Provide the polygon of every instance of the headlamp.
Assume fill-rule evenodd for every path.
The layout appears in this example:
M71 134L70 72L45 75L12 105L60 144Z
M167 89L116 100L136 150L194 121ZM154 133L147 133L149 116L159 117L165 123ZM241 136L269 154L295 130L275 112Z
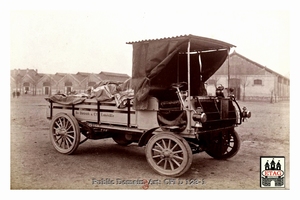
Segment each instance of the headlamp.
M251 112L246 109L248 108L244 107L243 107L242 111L243 109L242 113L242 117L245 118L250 118L251 116Z
M192 117L195 122L199 122L203 123L207 121L207 117L205 113L204 113L202 108L200 107L198 107Z

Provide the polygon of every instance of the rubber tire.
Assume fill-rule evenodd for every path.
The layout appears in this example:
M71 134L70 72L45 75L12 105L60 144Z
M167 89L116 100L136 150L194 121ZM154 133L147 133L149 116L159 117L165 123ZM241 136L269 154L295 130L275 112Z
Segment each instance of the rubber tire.
M161 175L168 176L177 177L185 173L190 167L191 166L193 157L191 149L187 141L183 138L173 133L166 132L164 133L159 133L152 136L149 140L146 146L146 155L147 161L153 170L157 172L157 173ZM172 147L177 146L179 147L179 150L175 148L176 151L182 151L181 155L177 155L177 157L182 157L182 161L179 166L173 170L171 169L165 169L165 164L163 167L158 165L160 161L161 162L167 162L168 158L165 159L160 157L158 162L152 157L155 156L160 156L158 155L154 155L154 151L153 150L155 146L159 143L163 141L163 140L167 142L164 143L169 146L169 141L174 144ZM170 166L171 161L169 161L169 164L166 164L171 168L171 164ZM170 150L172 148L165 148L165 150L169 149ZM178 160L175 161L178 163Z
M220 153L220 151L217 151L217 149L220 149L220 147L219 145L223 145L226 146L226 140L224 143L220 144L215 144L219 146L215 147L211 147L211 149L206 150L206 153L212 157L216 159L223 160L225 160L231 158L237 154L240 148L240 140L239 136L235 130L233 129L229 129L231 130L226 130L230 132L227 133L230 134L230 140L233 139L233 146L230 151L227 151L228 150L228 146L226 151L227 152L223 151L226 147L223 149L221 148L222 149ZM217 139L214 141L219 142L219 140ZM222 133L223 135L224 137L224 133Z

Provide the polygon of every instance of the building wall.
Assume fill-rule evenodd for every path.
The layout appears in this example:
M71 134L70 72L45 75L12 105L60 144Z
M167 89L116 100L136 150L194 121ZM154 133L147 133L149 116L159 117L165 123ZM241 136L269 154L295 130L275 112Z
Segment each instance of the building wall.
M21 79L19 87L21 94L35 94L36 92L36 85L34 80L28 76L27 75L25 76Z
M274 87L275 85L275 79L277 78L271 75L254 75L246 77L246 84L241 86L242 93L243 95L241 99L244 100L268 100L271 98L275 91ZM261 84L259 83L260 84L255 83L255 80L261 80Z
M89 73L66 74L62 73L50 74L38 74L36 70L27 69L25 70L20 69L16 70L11 70L11 82L10 80L11 93L19 91L21 94L25 94L25 90L28 89L27 94L36 95L51 95L59 93L67 93L71 91L74 91L78 93L82 93L87 91L88 88L102 80L99 74ZM105 73L99 73L107 80L113 79L115 81L122 81L127 79L128 75L107 72ZM69 81L69 85L65 84ZM24 87L24 82L26 84Z
M239 91L235 93L237 99L242 100L251 100L270 101L274 102L284 100L289 100L289 79L286 78L272 71L267 68L260 65L234 52L230 57L229 63L229 67L228 66L228 58L221 67L207 82L208 84L207 88L208 94L215 95L215 89L218 84L222 84L226 88L228 88L228 68L229 68L229 74L230 80L231 78L230 88L234 87ZM238 83L235 87L233 83L233 82Z

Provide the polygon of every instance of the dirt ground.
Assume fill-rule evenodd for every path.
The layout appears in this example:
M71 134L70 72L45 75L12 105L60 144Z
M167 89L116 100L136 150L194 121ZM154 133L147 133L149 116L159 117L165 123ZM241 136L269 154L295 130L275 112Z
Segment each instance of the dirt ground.
M133 144L126 147L117 145L112 139L96 140L90 140L80 145L74 155L62 155L55 150L51 143L48 135L50 122L46 118L47 103L42 96L22 96L18 98L11 98L11 146L10 167L11 173L10 188L16 189L142 189L145 184L132 184L135 180L140 183L147 179L150 189L210 189L260 189L260 156L285 156L286 161L285 165L286 189L290 187L289 177L290 159L290 153L289 102L281 102L272 104L267 102L240 102L240 106L246 106L252 113L252 117L236 129L240 136L241 142L241 148L236 156L226 161L214 160L204 152L193 155L193 162L189 171L180 177L174 179L156 174L147 163L143 147L139 147Z

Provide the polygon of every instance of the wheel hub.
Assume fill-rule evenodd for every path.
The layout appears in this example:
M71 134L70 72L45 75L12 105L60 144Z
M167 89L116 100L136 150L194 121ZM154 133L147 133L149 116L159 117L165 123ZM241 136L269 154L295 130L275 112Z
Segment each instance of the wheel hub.
M67 133L66 129L62 128L61 128L59 129L58 129L56 133L58 134L56 135L60 135L65 136L67 135Z
M173 154L172 151L168 150L170 149L166 149L162 151L162 158L172 158Z

